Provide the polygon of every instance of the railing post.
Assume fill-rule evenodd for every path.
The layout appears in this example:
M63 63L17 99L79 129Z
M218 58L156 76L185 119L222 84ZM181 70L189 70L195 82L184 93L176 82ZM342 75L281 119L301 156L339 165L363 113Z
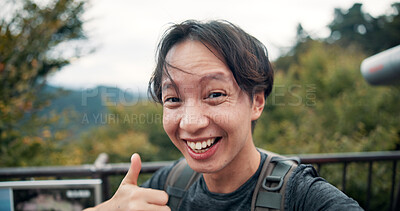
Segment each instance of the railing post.
M347 162L344 162L343 165L342 180L342 190L345 194L346 188L346 182L347 166Z
M317 165L317 173L320 174L321 168L321 164L319 162Z
M101 179L102 181L102 195L103 199L102 200L104 201L109 199L109 186L108 175L101 171L108 162L109 158L107 154L105 153L101 153L96 159L94 163L94 166L96 170L97 177Z
M400 210L400 182L398 185L397 195L394 205L394 209L392 210Z
M372 174L373 162L371 161L369 161L368 175L367 188L367 197L365 210L369 210L370 201L371 197L371 188L372 178Z
M110 195L108 175L104 174L101 175L102 185L102 198L103 196L102 200L105 201L109 199Z
M396 209L396 202L394 200L396 181L397 162L397 160L395 160L393 161L392 176L392 183L390 199L390 203L389 210L391 211ZM399 186L400 188L400 183ZM399 194L398 192L397 194ZM397 202L398 204L398 201Z

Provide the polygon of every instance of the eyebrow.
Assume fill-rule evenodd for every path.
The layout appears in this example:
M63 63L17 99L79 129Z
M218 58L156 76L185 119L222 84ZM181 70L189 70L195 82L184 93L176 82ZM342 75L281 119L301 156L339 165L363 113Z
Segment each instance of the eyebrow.
M174 88L174 86L169 79L167 83L166 81L163 85L162 83L162 91L164 91L171 88Z
M214 73L203 76L200 80L199 83L199 84L203 83L207 81L213 80L222 81L228 81L225 75L221 73ZM176 89L175 85L172 83L170 79L166 79L164 83L162 83L162 91L164 91L171 88Z
M209 74L202 77L199 82L202 83L205 81L216 80L223 81L227 81L227 77L224 74L220 73L211 73L213 74Z

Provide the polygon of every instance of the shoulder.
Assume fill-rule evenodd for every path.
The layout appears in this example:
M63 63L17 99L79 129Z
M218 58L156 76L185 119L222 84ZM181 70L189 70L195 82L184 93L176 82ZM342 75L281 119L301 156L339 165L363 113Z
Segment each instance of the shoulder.
M290 177L286 188L285 199L286 197L285 206L285 210L362 210L356 201L350 198L338 189L319 176L315 169L310 165L305 165L301 164L295 169Z
M182 158L178 160L177 160L172 164L164 167L156 171L152 176L152 177L145 182L141 185L140 186L144 188L149 188L163 190L168 176L171 171L182 159Z

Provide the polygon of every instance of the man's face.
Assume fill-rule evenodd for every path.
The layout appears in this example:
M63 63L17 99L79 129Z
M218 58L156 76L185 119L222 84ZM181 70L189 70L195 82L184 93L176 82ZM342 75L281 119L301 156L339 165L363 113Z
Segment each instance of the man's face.
M191 168L198 172L209 173L217 172L233 162L244 147L252 142L251 129L251 121L258 118L253 111L252 104L248 95L240 89L230 70L223 61L222 61L200 42L188 40L175 45L168 53L166 59L172 67L168 67L168 71L176 87L166 75L162 77L163 127L174 144L183 154Z

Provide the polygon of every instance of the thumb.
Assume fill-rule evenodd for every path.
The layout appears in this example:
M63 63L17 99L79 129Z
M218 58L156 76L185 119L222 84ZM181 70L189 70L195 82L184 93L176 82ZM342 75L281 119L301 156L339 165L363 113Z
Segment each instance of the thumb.
M131 163L130 168L127 173L124 179L123 178L123 183L134 184L132 185L137 185L137 182L138 178L141 168L141 159L139 155L139 154L136 153L131 156Z

